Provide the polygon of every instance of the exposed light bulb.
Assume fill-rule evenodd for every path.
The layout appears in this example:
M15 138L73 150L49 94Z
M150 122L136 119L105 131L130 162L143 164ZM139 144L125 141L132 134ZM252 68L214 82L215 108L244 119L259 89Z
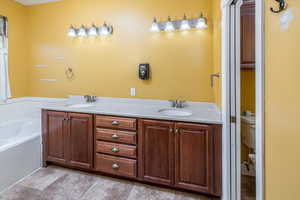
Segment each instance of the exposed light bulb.
M91 36L97 36L98 34L98 29L95 25L94 23L90 29L89 28L88 35Z
M71 27L69 29L68 36L71 37L76 37L77 35L77 31L73 26L72 24Z
M110 33L110 29L105 22L104 24L100 29L100 35L109 35Z
M182 21L181 20L181 24L180 29L183 30L189 30L191 28L188 20L185 14L184 17Z
M79 28L78 35L79 37L83 37L87 36L87 31L84 25L81 25L80 30Z
M150 29L151 32L160 32L160 28L158 22L157 24L157 20L155 17L154 19Z
M170 32L175 30L173 23L174 22L172 22L170 17L168 17L168 21L166 22L166 26L164 30L167 32Z
M206 20L203 16L202 13L201 15L197 22L196 28L201 29L203 29L208 27Z

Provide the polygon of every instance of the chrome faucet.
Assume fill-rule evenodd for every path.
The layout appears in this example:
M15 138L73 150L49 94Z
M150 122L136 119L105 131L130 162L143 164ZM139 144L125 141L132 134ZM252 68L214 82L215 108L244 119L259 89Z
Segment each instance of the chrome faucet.
M97 98L96 96L85 95L84 97L87 103L91 103L96 102Z
M171 104L172 102L172 107L175 108L184 108L184 103L187 101L181 100L170 100Z

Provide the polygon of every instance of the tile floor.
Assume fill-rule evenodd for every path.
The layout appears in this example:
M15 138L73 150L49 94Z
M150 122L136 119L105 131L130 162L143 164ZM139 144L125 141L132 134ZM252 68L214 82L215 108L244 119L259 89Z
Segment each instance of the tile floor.
M242 175L241 178L241 200L255 200L256 198L256 181L255 177L247 176Z
M6 191L0 194L0 200L197 200L219 200L218 198L214 198L176 191L175 190L165 189L158 187L150 186L134 182L94 175L78 171L52 166L50 167L41 169Z

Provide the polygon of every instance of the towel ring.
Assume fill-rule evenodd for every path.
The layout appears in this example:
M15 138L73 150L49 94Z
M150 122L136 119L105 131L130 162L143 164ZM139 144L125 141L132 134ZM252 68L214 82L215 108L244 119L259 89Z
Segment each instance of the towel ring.
M69 78L69 80L73 79L74 75L74 71L73 68L69 67L67 67L65 73L65 74L68 80Z

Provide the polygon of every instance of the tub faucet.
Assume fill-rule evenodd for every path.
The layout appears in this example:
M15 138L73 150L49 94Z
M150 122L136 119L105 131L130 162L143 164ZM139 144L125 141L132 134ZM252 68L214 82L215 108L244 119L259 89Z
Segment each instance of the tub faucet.
M181 100L170 100L171 103L173 108L184 108L184 103L187 101Z
M84 97L87 103L91 103L96 102L97 98L96 96L85 95Z

